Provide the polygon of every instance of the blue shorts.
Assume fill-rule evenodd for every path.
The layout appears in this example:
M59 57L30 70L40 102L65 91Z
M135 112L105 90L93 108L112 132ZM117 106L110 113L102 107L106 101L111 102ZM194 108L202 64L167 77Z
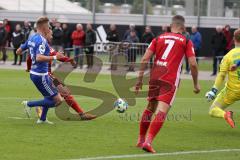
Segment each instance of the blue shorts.
M44 97L53 97L57 95L58 93L57 89L53 86L52 80L49 75L38 75L30 74L30 77L32 81L35 85L36 87L41 93Z

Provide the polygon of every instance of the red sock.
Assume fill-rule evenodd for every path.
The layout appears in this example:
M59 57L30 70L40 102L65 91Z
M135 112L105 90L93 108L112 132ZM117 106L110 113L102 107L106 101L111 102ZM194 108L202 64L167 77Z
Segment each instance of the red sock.
M151 144L153 140L162 127L166 117L166 113L159 111L155 118L152 121L149 127L149 131L145 141L146 143L150 143Z
M72 108L78 113L83 113L84 111L83 110L75 100L73 97L74 96L68 96L64 97L65 100L68 105Z
M142 117L140 123L140 129L138 142L143 143L144 143L146 134L150 124L153 113L154 112L152 112L149 110L145 109L142 115Z

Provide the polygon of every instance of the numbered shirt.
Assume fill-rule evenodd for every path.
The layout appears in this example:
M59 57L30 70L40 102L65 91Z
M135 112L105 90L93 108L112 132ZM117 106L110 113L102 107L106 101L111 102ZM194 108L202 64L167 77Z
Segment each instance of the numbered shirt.
M37 62L36 60L36 56L39 54L46 55L44 56L49 56L50 54L50 48L48 44L46 39L39 34L36 34L27 41L27 46L26 46L29 50L32 62L31 71L38 73L47 73L48 71L49 62ZM24 48L24 46L20 47L23 48Z
M232 91L234 91L239 92L240 88L240 68L239 68L235 71L230 71L231 66L234 64L238 63L238 62L240 59L240 48L235 48L233 49L225 55L220 65L220 72L223 72L227 73L228 77L228 79L225 85L226 85L226 87Z
M192 40L187 40L185 36L181 34L173 33L166 33L159 36L153 40L148 49L150 49L155 54L154 65L155 67L159 66L168 68L167 69L167 71L165 75L160 77L161 79L169 82L177 86L179 82L180 74L183 61L185 56L189 58L190 57L195 56L193 45L191 41Z

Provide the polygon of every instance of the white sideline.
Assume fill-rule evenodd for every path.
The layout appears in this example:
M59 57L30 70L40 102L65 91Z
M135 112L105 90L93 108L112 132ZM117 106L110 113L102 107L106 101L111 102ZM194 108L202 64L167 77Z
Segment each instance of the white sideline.
M192 151L186 151L172 152L164 153L148 154L140 154L124 155L116 155L110 156L94 157L83 158L75 159L68 159L71 160L101 160L112 159L116 159L133 158L137 158L150 157L167 156L183 155L196 154L214 153L225 152L240 152L240 149L220 149L218 150L202 150L196 151L198 150Z

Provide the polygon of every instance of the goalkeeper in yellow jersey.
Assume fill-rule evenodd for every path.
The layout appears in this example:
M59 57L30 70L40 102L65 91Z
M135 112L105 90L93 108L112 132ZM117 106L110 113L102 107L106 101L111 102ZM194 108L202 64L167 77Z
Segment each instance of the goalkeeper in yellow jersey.
M225 55L220 65L220 70L216 78L215 83L211 90L212 91L207 92L205 96L210 103L211 100L215 100L214 101L210 108L209 113L210 116L220 118L224 118L229 125L234 129L235 125L233 118L233 112L231 111L225 111L226 108L230 105L239 100L240 100L240 68L236 68L240 65L239 59L240 61L240 29L239 29L234 32L234 36L235 48L233 49ZM217 94L218 91L220 87L221 87L225 80L226 76L228 77L224 88L220 91L218 95Z

